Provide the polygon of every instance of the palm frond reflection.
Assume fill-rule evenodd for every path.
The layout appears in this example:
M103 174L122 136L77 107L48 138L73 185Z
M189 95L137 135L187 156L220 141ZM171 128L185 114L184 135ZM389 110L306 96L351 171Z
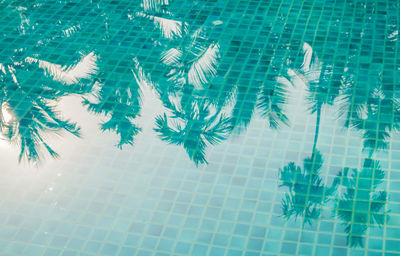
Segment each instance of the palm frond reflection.
M345 231L348 235L347 240L348 245L352 247L363 247L365 238L368 228L372 225L382 226L387 222L388 218L385 208L387 201L387 192L383 190L378 189L379 185L382 184L385 175L383 170L381 169L379 161L368 158L365 158L361 171L357 169L344 168L336 177L336 183L340 185L340 196L337 200L337 206L333 212L343 221L345 227Z

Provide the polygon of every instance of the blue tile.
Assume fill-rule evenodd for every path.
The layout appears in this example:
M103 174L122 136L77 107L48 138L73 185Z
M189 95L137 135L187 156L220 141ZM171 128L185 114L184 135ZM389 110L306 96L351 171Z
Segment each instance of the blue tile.
M192 255L207 255L208 247L208 246L203 245L195 244L193 247L191 254Z
M230 255L399 255L400 169L400 118L399 3L393 0L355 1L287 1L163 0L151 1L104 0L100 1L0 1L0 170L0 255L11 255Z

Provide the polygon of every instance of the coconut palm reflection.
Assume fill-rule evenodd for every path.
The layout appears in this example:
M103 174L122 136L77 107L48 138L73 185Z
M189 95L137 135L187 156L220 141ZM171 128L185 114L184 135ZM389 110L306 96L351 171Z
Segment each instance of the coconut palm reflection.
M1 70L0 78L1 84L1 100L2 112L9 115L1 115L1 131L3 136L12 142L18 144L21 148L19 159L25 158L29 161L35 162L39 160L42 148L46 150L51 156L56 157L57 153L47 144L43 138L43 134L50 132L58 133L64 131L79 136L79 127L74 123L63 119L60 114L56 109L56 102L60 97L74 93L84 93L84 88L77 89L69 86L69 85L78 83L82 79L88 78L96 72L96 57L92 53L82 57L82 60L71 66L67 67L34 58L28 57L23 61L19 63L7 64L9 63L0 64ZM37 84L33 89L28 84L33 81ZM55 80L59 83L57 85L53 84Z
M344 121L345 126L362 132L363 140L363 149L372 153L382 149L387 149L390 137L392 132L400 128L400 101L395 95L393 85L385 85L379 81L367 88L357 83L352 79L353 75L349 72L345 75L343 82L340 104L340 114Z
M311 156L303 160L303 166L298 166L293 162L291 162L280 170L280 187L286 187L289 191L285 193L285 196L282 201L282 208L283 216L288 219L302 217L303 219L303 224L312 224L312 220L316 220L320 216L322 205L328 201L330 196L334 193L336 184L329 187L324 184L323 180L320 176L320 171L323 165L323 156L317 148L317 144L319 128L319 124L317 124L314 138L313 149ZM321 120L317 119L317 123Z
M196 165L207 163L207 147L221 143L233 133L246 130L258 111L271 129L279 129L290 124L286 106L291 88L301 86L307 93L308 112L316 118L312 152L299 164L292 162L280 169L280 186L287 189L282 202L282 211L285 218L303 218L303 224L311 224L319 218L325 205L336 203L333 212L344 224L349 247L362 246L368 227L385 225L387 192L379 189L384 177L378 160L374 160L377 151L388 148L391 134L400 128L400 103L393 80L392 66L384 64L368 71L368 80L362 80L362 72L358 68L359 54L355 51L346 59L334 63L334 57L318 56L310 44L305 43L294 46L283 36L271 33L267 46L246 45L236 33L229 40L219 39L212 27L204 25L208 15L182 14L173 13L169 0L117 1L88 1L74 17L90 17L73 19L67 17L76 3L72 1L0 1L0 15L8 20L2 29L1 42L6 44L0 55L0 136L20 147L19 159L38 162L45 152L54 158L58 156L44 136L63 132L81 136L78 124L63 118L56 106L61 97L76 94L83 96L83 103L90 112L108 118L100 124L101 131L112 131L119 136L118 147L133 145L142 128L135 121L141 115L143 86L150 86L164 108L154 120L153 130L162 141L182 147ZM362 132L363 150L369 154L360 169L343 168L330 185L325 183L322 173L324 158L318 147L323 107L339 105L339 117L344 126ZM397 26L390 26L384 46L395 48L398 35ZM50 8L57 10L55 14L44 21L36 14ZM245 56L233 63L231 56ZM300 47L302 56L296 56L296 47ZM223 21L208 21L209 24L221 24Z
M173 43L171 48L162 53L160 60L166 70L165 75L159 84L155 88L167 112L157 117L155 130L162 140L178 145L182 145L190 158L197 164L207 162L205 156L205 149L207 145L214 145L227 138L230 128L229 118L224 112L223 108L211 103L209 99L200 95L201 91L206 89L210 80L214 78L220 56L218 42L211 42L207 39L206 34L202 29L191 31L187 28L186 33L182 35L182 39Z
M7 47L0 60L0 103L1 107L0 124L1 136L20 147L19 160L25 159L31 162L38 162L45 151L54 157L59 156L46 141L44 136L53 133L67 132L76 136L80 136L78 124L62 118L56 107L60 97L73 94L81 94L90 90L86 83L97 71L97 56L93 53L83 54L74 62L68 65L63 65L46 60L46 56L40 54L43 43L39 37L35 37L36 31L28 16L29 11L41 6L30 3L14 1L9 5L3 6L1 13L10 17L10 22L4 30L3 42L10 40L17 42L11 47ZM28 39L32 40L32 45L21 43Z
M298 166L293 162L290 163L282 169L280 169L280 176L281 186L287 187L290 191L285 194L285 197L282 201L282 209L284 217L288 219L292 217L296 218L301 217L303 218L303 224L307 223L311 225L313 220L317 219L320 215L321 211L321 205L326 202L328 197L333 194L333 190L326 188L320 176L320 170L323 164L323 159L321 153L317 150L313 152L312 157L304 159L303 163L303 167Z
M339 108L339 116L346 127L357 130L362 134L363 140L363 149L371 154L384 149L388 149L390 138L393 132L399 130L400 106L399 97L396 91L396 80L399 76L399 69L394 67L391 63L385 61L381 52L375 53L372 60L359 61L360 46L356 44L351 44L351 49L349 49L349 56L343 59L345 68L341 80L341 96L338 102ZM390 17L387 22L387 30L378 33L385 43L385 54L388 56L394 55L397 49L396 44L398 37L398 27L394 21L398 8L398 2L392 2L388 12ZM370 33L363 36L366 37L371 37ZM367 26L373 26L372 22Z
M14 1L10 4L1 1L4 16L16 16L8 24L6 39L21 38L13 49L7 51L9 59L1 60L0 73L5 85L2 94L2 130L7 138L16 138L22 134L31 134L23 144L22 156L42 145L55 156L50 146L38 138L32 136L46 130L66 131L78 135L79 130L76 124L63 120L55 110L56 100L65 95L87 93L95 85L90 95L84 95L84 104L93 113L107 116L108 120L100 124L101 130L112 130L121 137L116 145L134 144L135 136L142 130L135 120L141 113L141 80L145 71L150 74L154 91L163 104L164 112L155 119L154 129L162 140L182 146L190 158L197 164L206 163L206 149L208 145L215 145L228 138L234 132L244 131L258 111L272 129L278 129L290 123L285 107L290 89L297 85L294 78L303 81L308 95L309 112L316 115L316 129L312 154L306 162L320 162L317 144L323 107L339 101L346 126L363 131L365 149L377 149L386 147L391 132L397 128L399 112L398 100L392 92L394 88L377 76L377 85L371 85L365 95L359 95L364 87L353 82L356 75L351 69L336 65L324 54L320 59L308 43L301 44L303 56L297 60L295 46L286 46L290 44L282 37L282 45L272 40L268 48L252 46L251 51L239 40L220 40L206 23L205 17L197 17L174 12L169 0L145 0L137 2L128 0L108 5L101 1L89 1L76 17L90 16L91 20L69 18L62 14L69 11L76 5L72 2L54 3L43 1ZM20 106L10 100L14 89L17 96L32 99L31 106L36 106L42 110L27 109L19 111ZM56 15L43 22L31 13L55 6L59 5ZM35 120L35 111L41 112L52 110L45 117L51 119L43 125L28 124L26 117ZM62 44L74 58L60 62L56 53ZM231 63L233 54L248 56L248 63ZM30 88L29 83L34 76L44 80L40 87ZM315 183L315 171L303 168L302 173ZM24 41L36 39L29 50ZM31 132L24 131L23 126L30 126ZM393 40L395 30L390 32L389 39ZM239 64L247 72L239 72ZM56 26L55 31L48 31L52 25ZM76 48L76 42L85 42ZM352 67L351 58L346 65ZM13 116L10 122L6 115ZM95 76L95 84L90 80ZM343 77L338 83L337 77Z
M283 215L288 219L292 217L303 217L303 224L307 223L311 225L313 220L317 219L320 215L322 206L334 192L335 185L329 188L324 184L320 175L320 171L323 165L323 158L320 152L317 148L317 144L320 130L321 114L321 110L324 104L333 104L335 97L337 97L336 91L333 93L329 92L330 66L321 63L309 44L304 43L303 48L303 61L299 69L288 72L292 73L292 77L296 76L303 83L308 94L306 99L310 105L309 110L312 114L316 113L316 121L312 151L311 157L303 159L303 169L292 162L280 170L280 176L281 186L287 187L289 190L282 201L282 207ZM293 77L291 81L297 81Z
M154 129L159 135L161 139L170 143L183 146L189 156L190 159L194 161L196 165L200 163L207 163L205 156L205 149L207 145L214 145L226 139L227 134L230 130L230 126L229 119L222 114L215 113L211 113L212 106L208 103L200 102L196 102L175 113L179 115L173 115L169 118L166 114L156 117L156 128Z
M262 75L262 79L255 78L254 80L247 79L235 78L235 74L229 74L227 78L236 79L235 98L235 102L232 114L232 125L234 129L240 132L246 129L253 117L257 109L262 117L268 121L270 128L277 129L289 124L289 120L285 111L285 106L287 102L289 92L292 86L290 78L287 74L287 69L286 65L281 71L282 64L279 60L277 64L275 59L271 61L266 55L260 53L260 61L270 63L272 64L270 69L277 73L274 75ZM249 67L250 70L255 67Z
M321 204L327 204L333 197L337 198L334 214L346 224L345 231L348 235L347 242L350 247L363 246L363 239L370 225L385 225L385 206L387 198L387 193L377 188L383 181L384 173L380 168L379 161L367 157L361 170L346 168L336 176L331 186L324 185L319 174L323 161L321 154L317 149L317 145L321 116L321 110L324 104L333 105L338 98L341 105L341 114L346 113L345 122L346 127L352 127L363 131L364 142L363 146L364 150L369 150L369 157L379 148L386 148L388 138L398 122L392 123L398 115L396 106L397 101L392 99L394 90L384 91L375 87L368 89L365 96L360 94L361 88L357 90L350 74L345 74L341 84L329 85L331 73L331 68L322 64L317 57L313 57L312 48L305 42L304 47L304 58L302 66L296 73L305 83L308 94L307 100L311 103L310 112L316 114L316 127L313 146L312 156L305 159L303 168L292 162L280 170L281 179L281 185L289 189L282 201L282 207L283 215L287 218L303 217L303 223L311 224L313 219L317 219L321 212ZM383 114L387 119L379 119ZM348 110L353 107L355 111Z
M141 92L140 83L143 75L138 63L136 62L135 67L133 67L132 74L123 74L116 79L109 78L103 79L99 78L96 84L97 92L96 90L91 93L91 97L85 97L83 103L87 106L89 110L97 114L103 114L109 117L109 120L101 123L101 130L104 131L110 130L114 131L119 135L120 139L117 146L121 148L125 144L133 145L134 141L134 138L142 129L135 124L135 119L139 116L141 109ZM135 79L131 79L133 74Z
M333 105L335 99L338 95L338 88L331 86L330 82L332 77L332 69L331 65L321 62L318 57L313 51L312 47L308 43L304 43L303 48L304 55L304 59L299 72L303 79L302 79L306 86L307 92L308 94L307 99L310 105L309 109L312 114L316 113L316 128L313 151L316 147L316 141L318 140L319 130L321 118L321 110L324 105Z
M161 71L151 75L154 81L159 81L152 84L166 111L157 117L155 130L161 139L177 145L182 145L189 156L196 164L207 162L205 155L207 145L214 145L226 139L235 128L240 131L248 125L257 107L264 117L268 119L271 127L277 128L282 124L287 124L288 120L284 112L284 107L287 97L288 85L283 78L276 77L265 82L254 81L254 88L240 83L235 72L228 72L218 67L227 65L221 57L222 53L234 46L235 42L230 42L231 46L208 38L208 29L197 24L190 24L175 16L168 8L168 3L161 1L142 4L143 10L132 14L130 18L136 20L144 20L153 24L155 29L161 32L157 44L162 43L165 39L168 46L160 55ZM225 83L225 79L230 79L233 83ZM216 95L215 92L221 92Z
M56 110L56 101L61 97L72 93L79 94L87 93L94 84L93 91L84 97L84 103L92 113L107 115L110 119L101 124L101 130L113 130L120 136L119 147L125 144L134 144L134 138L142 129L135 124L135 119L140 115L141 105L141 91L140 84L145 76L136 57L136 52L125 54L129 59L115 62L114 49L111 45L118 40L119 44L130 43L123 41L120 33L115 33L116 29L134 34L149 26L148 21L156 27L151 37L152 47L147 49L155 53L159 50L159 55L163 65L169 69L165 76L166 80L154 86L168 113L178 114L156 118L156 129L164 140L171 141L171 137L166 128L166 124L170 124L169 119L183 125L169 130L177 130L185 139L182 145L196 164L205 162L205 145L219 142L226 138L229 126L227 116L200 97L192 97L192 91L203 89L215 75L219 57L219 43L210 43L202 29L189 32L185 22L172 19L174 14L166 9L169 1L143 1L140 6L142 10L138 11L137 4L128 3L128 13L119 13L117 9L107 8L99 2L88 3L92 12L98 14L95 18L98 24L105 24L102 33L88 33L93 27L91 23L65 19L61 14L60 19L50 18L47 22L57 24L57 31L51 31L44 38L41 34L48 26L35 20L36 16L30 14L42 9L51 7L52 3L42 3L30 4L14 1L12 5L7 5L7 15L12 12L19 17L8 24L11 28L10 38L18 37L27 37L41 35L30 49L20 48L10 54L10 59L0 62L2 89L2 97L1 130L5 137L21 145L21 159L24 155L30 161L39 161L41 146L56 158L57 154L43 139L40 134L50 130L57 132L64 130L79 136L79 129L77 125L61 118ZM76 40L89 42L83 49L96 49L88 54L79 56L81 59L69 65L60 65L48 60L48 53L55 52L54 46L65 45ZM166 42L175 47L166 52L162 50ZM60 3L61 11L68 10L72 5ZM30 82L37 81L41 80L40 86L30 87ZM23 104L17 101L15 97L27 99ZM110 46L99 48L93 42ZM119 26L123 18L127 27ZM69 52L75 52L82 49L68 49ZM95 83L89 80L96 74ZM143 61L143 65L148 67L149 62ZM176 97L170 102L169 96ZM129 10L135 10L132 15ZM115 70L110 75L109 70Z
M348 245L353 247L364 246L364 238L368 229L372 225L376 225L380 226L384 225L387 217L385 207L387 200L387 195L386 191L377 188L383 182L384 172L380 167L379 161L368 158L365 158L364 162L361 170L355 169L345 168L337 176L335 180L339 186L337 203L334 212L344 223L345 227L345 231L348 235L347 240Z

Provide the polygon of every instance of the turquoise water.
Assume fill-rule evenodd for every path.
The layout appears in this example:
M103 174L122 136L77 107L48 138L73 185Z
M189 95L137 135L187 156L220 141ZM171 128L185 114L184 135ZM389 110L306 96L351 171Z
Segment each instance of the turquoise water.
M400 49L399 45L400 3L396 0L246 0L242 1L208 0L187 1L179 0L53 0L0 1L0 255L122 255L244 255L400 255Z

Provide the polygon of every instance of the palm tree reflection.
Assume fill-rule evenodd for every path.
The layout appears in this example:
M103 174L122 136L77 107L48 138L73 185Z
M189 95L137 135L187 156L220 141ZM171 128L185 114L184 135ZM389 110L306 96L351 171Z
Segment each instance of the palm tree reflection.
M162 54L160 59L162 64L166 67L165 77L162 83L157 84L155 88L164 106L169 114L159 115L156 119L156 125L155 130L161 139L170 143L183 146L190 158L196 165L200 163L207 163L205 156L205 149L207 145L214 145L227 138L230 128L229 118L221 107L213 104L206 98L200 96L198 93L205 89L210 80L216 75L216 69L219 59L219 44L214 42L208 42L205 32L200 29L184 35L177 45L167 50Z
M339 195L334 213L343 221L346 227L345 231L348 235L347 242L351 247L364 246L363 239L369 227L375 224L379 226L384 225L387 217L385 209L385 205L387 201L387 195L386 191L377 188L383 182L384 172L380 167L379 161L367 158L364 161L361 171L356 169L345 168L336 177L336 184L340 184Z
M292 162L280 169L280 186L288 189L282 201L282 211L285 218L301 218L309 225L321 215L322 207L336 198L334 214L344 222L348 245L352 247L364 246L363 240L370 225L385 225L387 192L378 188L383 182L384 174L378 161L372 158L376 151L388 148L391 133L400 128L400 102L396 93L389 66L377 71L370 69L368 85L355 81L360 77L359 70L350 68L358 66L359 56L353 55L338 65L319 57L308 43L302 44L302 55L296 68L291 68L293 55L283 60L274 51L290 51L282 45L272 45L272 49L246 48L240 40L225 41L213 38L205 24L193 24L169 11L169 0L144 0L140 3L133 1L124 0L118 2L124 11L113 5L104 4L100 1L92 1L80 10L83 17L89 17L86 12L90 10L90 21L62 19L58 13L47 19L48 25L29 13L54 6L49 1L0 1L0 15L8 19L2 30L2 43L12 42L14 47L3 47L0 63L0 135L20 147L19 160L25 159L31 162L38 162L45 151L53 157L59 156L44 137L48 134L66 132L80 137L80 129L76 123L63 118L57 110L57 103L61 97L73 94L84 95L84 104L92 113L106 115L108 120L101 123L101 131L112 130L120 137L117 146L132 145L141 129L136 123L142 108L142 85L150 84L164 107L163 113L156 117L154 130L161 140L171 144L182 146L191 160L197 165L207 162L206 156L207 146L216 145L227 139L233 132L246 130L257 110L268 122L270 128L277 129L290 123L285 109L290 89L301 80L307 93L308 111L316 117L315 130L311 156L304 158L302 167ZM345 167L335 178L331 185L325 184L321 175L324 159L317 147L323 107L339 104L339 115L347 128L354 128L362 133L364 151L369 153L360 170ZM60 45L67 46L66 53L84 52L72 64L57 60ZM395 47L398 33L396 26L391 26L384 47ZM245 56L248 63L231 63L230 53ZM149 68L153 81L146 84L145 66ZM61 14L69 9L74 3L57 8ZM193 23L203 21L204 17L192 17ZM79 49L74 48L75 42L84 42ZM48 33L48 26L58 27ZM101 32L93 33L93 27ZM119 54L127 58L119 60Z
M119 135L120 139L117 145L120 149L125 144L133 145L135 136L141 131L141 128L136 125L134 121L140 115L141 107L141 92L140 83L142 82L144 74L137 61L134 59L133 64L135 65L132 71L133 75L128 73L121 74L113 79L113 77L99 78L96 83L96 87L99 90L91 93L91 97L85 97L83 103L87 106L89 110L97 114L103 114L110 117L108 121L101 123L101 131L113 130ZM101 68L107 69L107 66Z
M80 59L69 65L62 65L52 62L46 52L45 45L57 38L52 31L46 39L41 34L48 24L35 20L36 16L31 14L44 8L48 8L47 3L35 3L35 1L13 1L9 3L2 1L0 5L0 10L2 17L8 17L9 22L2 30L2 43L13 42L2 54L0 61L0 104L1 108L0 123L1 137L20 147L19 160L25 159L30 162L40 162L42 154L46 152L53 157L59 156L45 139L45 135L67 132L80 137L80 129L77 124L63 118L57 110L57 103L61 97L73 94L82 94L90 91L90 81L93 75L97 73L97 55L93 52L78 55Z
M161 115L156 118L156 128L154 129L159 135L161 139L170 143L183 146L189 156L190 159L194 161L197 166L200 163L207 163L205 156L205 149L207 144L214 145L226 139L227 135L230 130L230 126L229 119L222 114L214 113L215 114L210 113L210 105L206 103L193 103L190 109L187 109L180 112L178 116L169 117L165 114Z
M35 58L27 57L22 62L6 63L0 63L1 73L0 71L1 93L0 101L2 108L2 113L0 121L0 125L2 136L6 138L11 142L20 146L19 160L26 159L31 162L38 162L43 150L47 151L53 157L59 156L44 139L43 135L50 132L57 133L64 131L68 132L76 136L80 135L78 125L62 118L56 108L56 102L60 97L74 93L84 93L86 87L82 86L77 88L69 85L75 84L79 84L81 80L88 79L97 71L96 64L96 56L91 53L82 57L81 61L68 67L65 67ZM30 87L29 79L33 79L36 87Z
M272 63L271 69L275 71L277 75L269 75L262 81L255 79L254 80L238 79L235 94L235 102L232 114L232 120L231 120L233 128L240 132L246 129L253 117L257 109L263 118L267 120L271 129L278 129L282 126L289 125L289 121L285 109L287 102L289 92L292 86L293 86L289 76L287 74L288 69L286 67L281 70L279 66L283 63ZM264 61L268 61L266 56L261 55L260 58Z
M307 223L311 225L313 220L317 219L320 215L322 206L334 192L334 185L330 188L326 187L323 183L319 173L323 163L323 159L321 154L317 148L317 144L320 130L321 112L323 104L332 104L337 94L329 95L329 65L325 65L319 61L317 56L313 52L311 46L304 42L303 48L304 58L300 69L293 71L288 71L294 76L298 76L305 85L308 93L307 99L311 105L309 109L312 113L316 113L316 125L311 158L304 158L303 169L292 162L280 170L280 186L286 186L289 190L282 201L282 207L283 215L288 219L292 217L303 217L303 224Z
M363 148L371 153L383 149L387 149L389 141L392 131L400 129L400 101L395 97L393 85L388 88L380 83L366 88L356 84L352 79L351 74L346 74L343 83L342 93L340 103L340 115L344 120L344 126L362 131L363 141Z
M272 44L273 50L253 47L249 53L240 40L223 41L215 39L202 18L180 16L171 11L169 0L144 0L140 3L124 0L125 10L121 12L118 6L104 4L100 1L90 1L82 12L90 10L90 16L96 21L72 20L55 15L47 20L52 25L57 24L57 29L41 36L47 27L29 13L33 10L54 6L47 2L12 1L11 5L1 0L2 14L17 16L8 23L5 35L7 40L19 36L15 47L7 52L8 59L0 61L1 89L1 128L3 135L21 145L21 156L37 161L41 145L53 156L57 155L39 134L43 131L66 131L79 136L79 129L76 124L61 118L55 109L57 100L64 95L87 93L91 87L87 82L97 73L95 87L91 96L85 95L84 103L93 113L106 115L109 119L101 124L101 130L112 130L120 136L118 147L134 143L134 138L142 129L134 122L141 112L141 73L138 62L144 67L151 67L154 88L166 111L156 118L154 129L162 140L182 146L195 164L206 163L205 153L207 145L214 145L226 139L234 131L243 131L249 124L257 109L274 130L290 123L285 108L290 88L295 85L293 75L304 81L311 113L316 115L316 128L312 155L303 161L316 163L315 167L299 169L294 165L287 169L287 173L299 172L309 183L310 188L320 186L317 173L323 161L317 148L322 108L327 105L333 105L340 95L341 113L347 127L354 127L363 132L364 148L376 150L387 147L388 139L392 131L398 128L400 105L393 92L394 88L377 76L377 85L371 85L364 95L358 94L366 88L353 82L355 75L347 68L337 68L324 59L319 59L309 44L303 43L303 55L297 68L290 69L292 54L284 60L274 55L274 51L281 52L289 51L286 45ZM87 43L80 49L67 48L68 52L87 52L73 65L57 65L53 55L60 47L74 41ZM239 72L226 56L237 51L241 55L250 56L248 63L243 63L247 72ZM120 60L115 56L117 45L133 51L121 55L129 57ZM129 47L138 40L145 31L146 37L139 47ZM41 80L40 86L29 87L32 78ZM60 14L75 4L69 3L59 8ZM93 25L101 24L100 33L92 33ZM36 40L28 50L24 39L31 40ZM16 97L27 99L23 104L13 101ZM344 71L342 80L336 84L333 79L341 76ZM396 38L393 30L388 37L391 41Z
M332 194L333 190L325 187L319 173L323 163L322 154L317 150L313 152L312 157L304 159L303 167L298 166L293 162L290 163L282 169L280 169L280 176L281 186L287 187L290 191L285 194L285 197L282 201L282 207L283 215L288 219L294 216L295 220L298 217L303 217L303 224L307 223L311 225L313 220L315 220L320 216L321 210L321 205L326 202L328 197Z

